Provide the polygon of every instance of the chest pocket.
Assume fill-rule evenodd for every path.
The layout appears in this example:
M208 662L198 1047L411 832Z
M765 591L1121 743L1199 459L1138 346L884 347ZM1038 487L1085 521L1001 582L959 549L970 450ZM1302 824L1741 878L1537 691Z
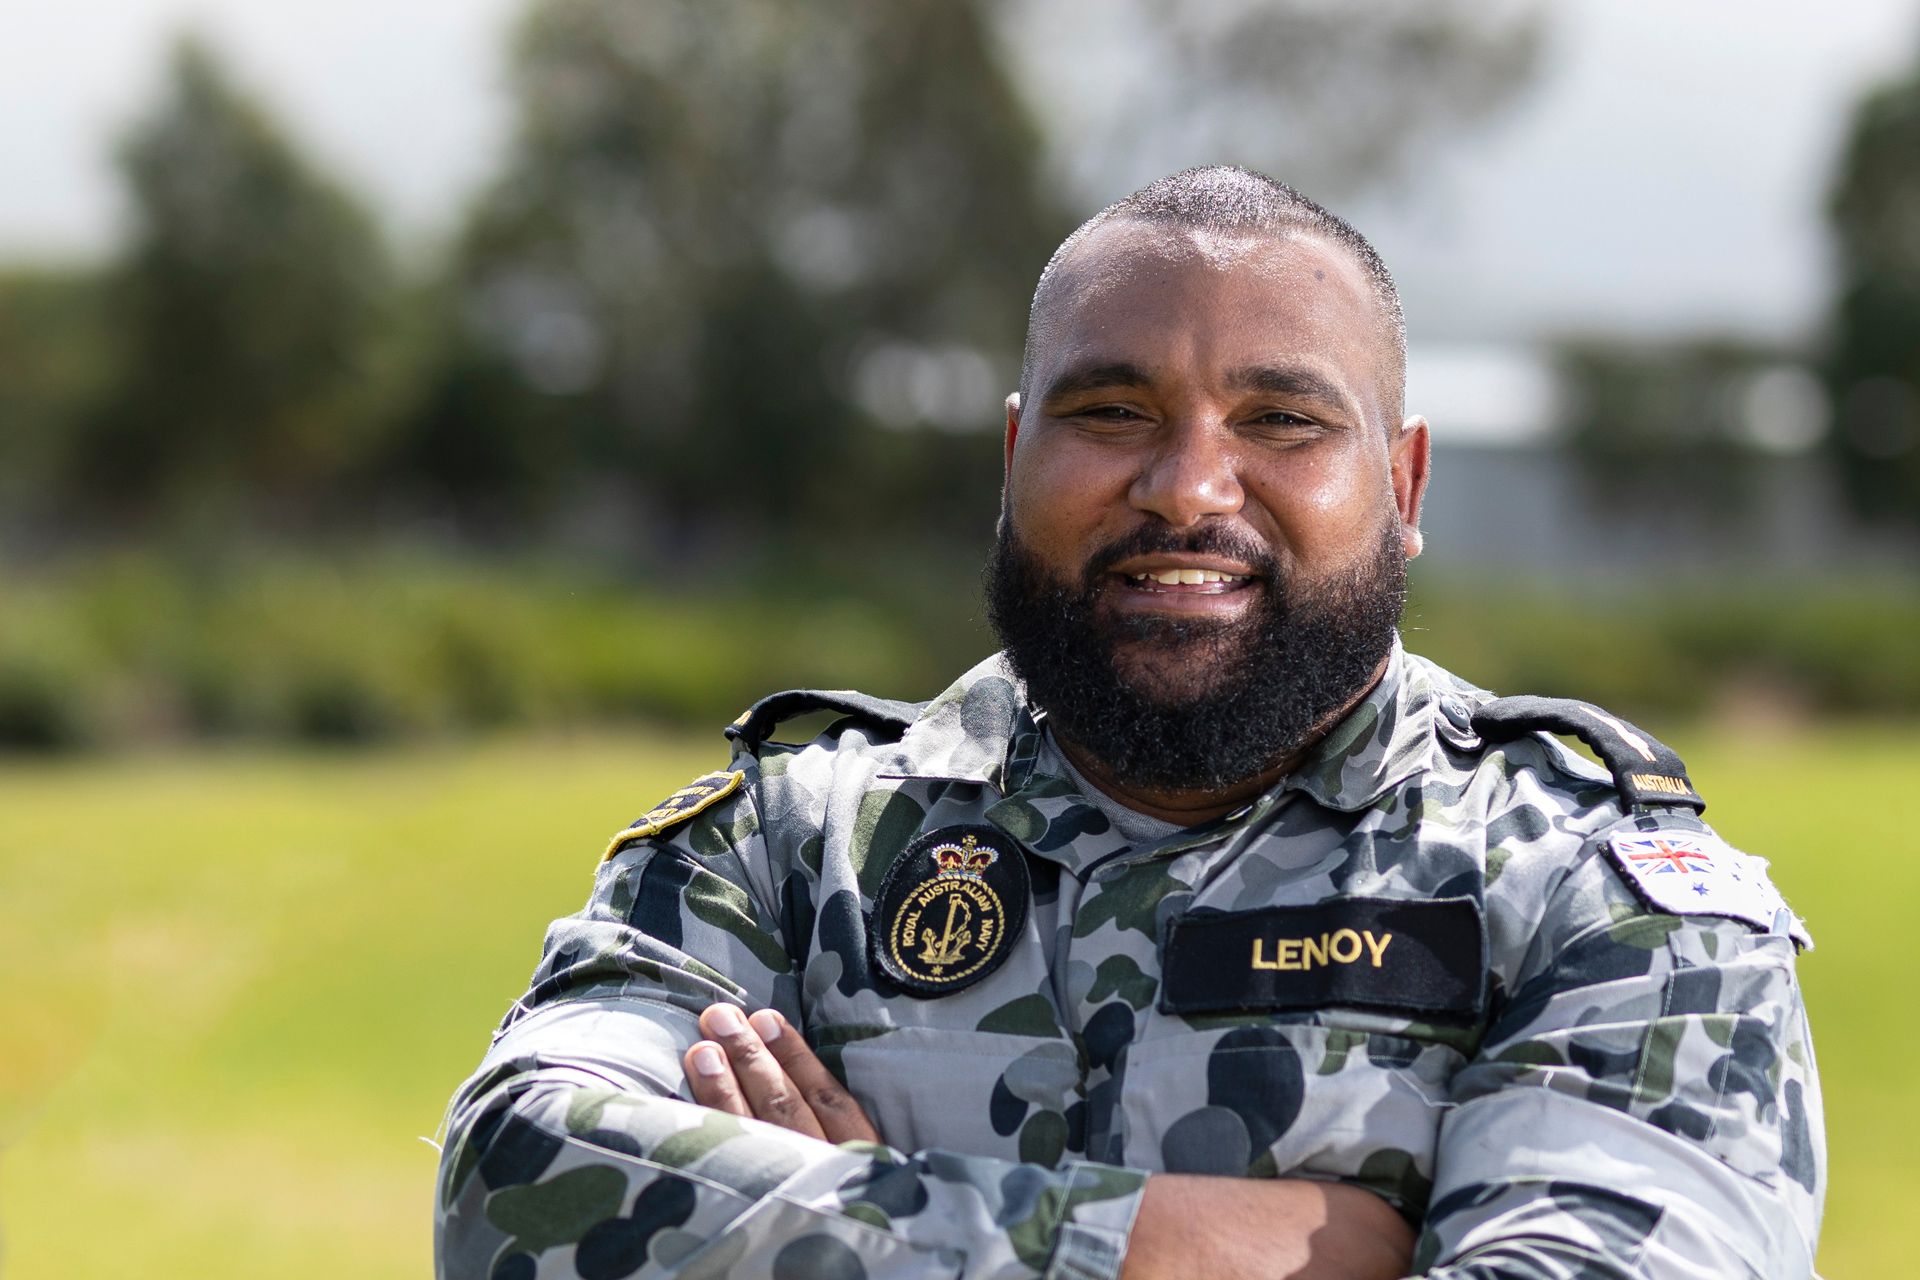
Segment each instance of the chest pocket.
M870 974L848 984L838 981L839 965L815 956L803 993L809 1039L838 1073L889 1144L905 1150L938 1149L1048 1165L1084 1149L1079 1054L1055 1010L1044 956L1031 936L1015 948L1005 964L979 982L942 997L922 998L880 990Z
M1456 1048L1387 1028L1405 1025L1378 1015L1329 1010L1325 1016L1246 1014L1207 1018L1149 1014L1145 1034L1128 1048L1118 1067L1118 1103L1111 1133L1095 1144L1092 1156L1151 1169L1232 1176L1319 1176L1360 1182L1413 1212L1423 1208L1431 1184L1435 1141L1451 1078L1465 1059Z
M1084 1110L1079 1104L1081 1074L1075 1049L1068 1040L903 1025L847 1044L839 1055L846 1082L889 1144L907 1150L940 1149L1050 1166L1084 1147L1084 1135L1074 1131Z

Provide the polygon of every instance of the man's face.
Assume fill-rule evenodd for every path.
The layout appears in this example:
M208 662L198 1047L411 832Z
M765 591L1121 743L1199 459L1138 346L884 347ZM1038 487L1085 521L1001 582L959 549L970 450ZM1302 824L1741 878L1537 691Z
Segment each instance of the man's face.
M1158 786L1224 786L1288 753L1308 731L1298 722L1340 708L1370 685L1390 644L1427 467L1425 424L1396 422L1398 368L1368 281L1348 252L1315 236L1211 238L1122 219L1098 229L1061 266L1037 315L1027 400L1009 403L1005 510L989 588L997 626L1031 692L1064 732L1116 768ZM1134 746L1124 723L1147 717L1161 737L1199 717L1239 721L1240 743L1218 743L1220 725L1206 724L1174 754L1210 751L1219 759L1189 762L1189 773Z

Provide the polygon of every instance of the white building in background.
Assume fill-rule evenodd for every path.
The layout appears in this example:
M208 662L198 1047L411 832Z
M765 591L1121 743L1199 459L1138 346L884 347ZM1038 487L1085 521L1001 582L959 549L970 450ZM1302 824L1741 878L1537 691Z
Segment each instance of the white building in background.
M1499 572L1547 579L1690 575L1910 573L1920 552L1911 538L1862 530L1851 523L1830 467L1814 452L1827 428L1828 406L1818 382L1803 368L1785 364L1760 370L1742 385L1734 417L1748 455L1740 459L1745 482L1740 502L1710 503L1659 469L1672 463L1649 457L1646 474L1637 482L1630 472L1603 488L1564 444L1573 393L1556 370L1549 347L1419 343L1409 349L1407 410L1427 417L1434 440L1434 474L1422 519L1427 543L1422 567L1439 574Z

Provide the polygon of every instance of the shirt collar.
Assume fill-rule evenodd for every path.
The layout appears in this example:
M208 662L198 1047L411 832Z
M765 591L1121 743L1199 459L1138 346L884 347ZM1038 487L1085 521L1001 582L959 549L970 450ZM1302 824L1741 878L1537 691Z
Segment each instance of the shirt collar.
M978 663L930 702L901 738L894 756L880 765L879 776L983 783L1003 792L1009 790L1009 779L1022 777L1039 751L1039 731L1027 707L1023 688L1000 653Z
M1312 748L1305 760L1282 781L1281 790L1300 790L1325 807L1355 813L1370 806L1397 785L1436 763L1436 721L1442 696L1430 664L1406 654L1396 634L1385 673L1369 693Z

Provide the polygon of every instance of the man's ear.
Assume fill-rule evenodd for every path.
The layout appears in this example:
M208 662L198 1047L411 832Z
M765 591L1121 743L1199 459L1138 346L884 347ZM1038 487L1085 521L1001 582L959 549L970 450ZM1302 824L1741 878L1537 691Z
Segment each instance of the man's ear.
M1006 482L1010 481L1012 464L1019 427L1019 418L1021 406L1020 392L1016 391L1008 395L1005 402L1006 416L1004 450L1003 491Z
M1409 558L1418 556L1423 549L1424 541L1419 522L1430 469L1430 435L1427 422L1421 415L1411 415L1405 418L1390 444L1391 481L1400 524L1402 545Z

